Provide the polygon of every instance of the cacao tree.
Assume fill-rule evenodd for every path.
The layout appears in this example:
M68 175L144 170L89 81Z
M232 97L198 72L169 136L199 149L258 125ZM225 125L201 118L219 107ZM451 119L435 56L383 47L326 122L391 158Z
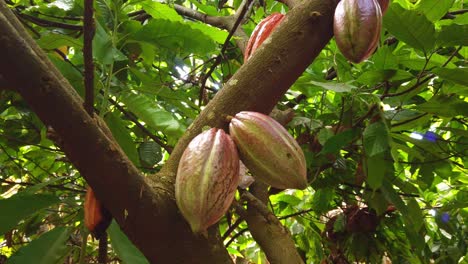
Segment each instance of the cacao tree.
M370 43L362 62L354 63L335 41L333 20L339 0L220 1L200 0L159 2L150 0L44 1L4 0L0 5L0 263L358 263L462 263L467 260L468 173L468 135L467 64L468 25L467 5L461 0L424 0L362 1L382 6L380 17L345 19L379 35L354 40L343 49ZM191 139L212 127L229 132L229 120L242 110L268 114L286 128L302 149L306 163L307 187L299 190L270 187L240 165L240 182L233 201L225 215L204 234L195 233L179 211L175 198L176 175L180 159ZM256 26L273 14L284 14L280 22L255 34L266 34L253 54L247 43ZM113 219L109 227L103 224L99 230L87 230L95 219ZM258 160L271 160L281 149L270 155L263 151ZM92 194L95 200L84 207L84 199Z

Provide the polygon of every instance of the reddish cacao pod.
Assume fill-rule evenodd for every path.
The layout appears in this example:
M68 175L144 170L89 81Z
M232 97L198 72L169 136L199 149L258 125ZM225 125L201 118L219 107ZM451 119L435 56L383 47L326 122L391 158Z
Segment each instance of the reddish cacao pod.
M229 126L230 134L238 148L241 159L246 166L256 178L276 188L283 189L292 188L299 189L303 189L307 187L306 169L306 161L302 150L296 141L283 126L270 117L261 113L244 111L237 114L233 117Z
M110 213L101 203L95 196L94 192L88 185L87 190L85 197L84 206L84 221L85 225L88 229L94 236L94 237L99 238L106 230L111 223L112 217Z
M380 7L376 0L341 0L337 5L334 16L334 33L336 42L338 47L345 57L352 62L358 63L366 59L370 56L377 46L381 30L382 16Z
M248 42L244 55L244 63L249 59L254 52L264 41L280 23L284 19L284 15L279 13L274 13L269 16L261 21L255 28Z
M206 235L206 229L217 222L227 211L233 200L239 181L239 156L235 145L231 138L222 129L212 128L195 137L189 144L182 155L178 168L175 186L175 196L178 207L184 217L190 225L193 232Z
M382 15L385 13L390 3L390 0L377 0L381 9Z

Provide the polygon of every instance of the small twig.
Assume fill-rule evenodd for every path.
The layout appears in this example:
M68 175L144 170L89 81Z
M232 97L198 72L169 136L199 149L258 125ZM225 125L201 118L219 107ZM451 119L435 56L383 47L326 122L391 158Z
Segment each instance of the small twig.
M248 10L249 10L250 6L253 1L251 0L246 0L247 2L243 5L241 10L238 14L236 21L233 27L230 31L222 47L220 54L216 57L215 61L209 70L202 78L200 82L201 82L200 92L199 99L199 105L201 106L203 103L205 96L205 91L206 83L208 79L214 71L219 64L221 63L223 58L224 58L224 54L230 42L230 40L239 26Z
M83 51L85 71L84 81L85 89L85 104L84 106L86 110L91 117L93 116L94 108L94 70L92 42L95 32L95 28L93 6L93 0L84 0L84 46Z
M39 18L29 15L22 13L16 12L18 16L22 17L22 18L31 22L39 26L46 27L53 27L71 30L75 30L80 31L84 28L83 27L79 25L68 24L59 22L51 21Z
M281 224L277 218L268 208L263 202L249 192L245 190L241 189L238 190L241 194L241 200L247 201L249 206L251 206L255 208L268 222L271 222L276 224L281 225Z

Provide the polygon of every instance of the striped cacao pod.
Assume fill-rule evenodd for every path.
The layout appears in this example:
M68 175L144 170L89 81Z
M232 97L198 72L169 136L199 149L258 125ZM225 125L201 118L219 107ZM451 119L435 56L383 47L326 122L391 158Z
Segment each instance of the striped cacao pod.
M111 223L112 217L110 213L101 203L95 196L94 191L88 185L87 190L85 197L84 206L84 223L88 230L92 233L94 237L99 238L106 230Z
M377 0L380 6L382 14L383 15L386 11L390 3L390 0Z
M307 188L306 167L306 161L302 150L296 141L283 126L270 117L261 113L244 111L235 115L231 120L229 127L230 135L238 147L241 160L252 173L254 177L276 188L285 189L289 188L302 189Z
M368 58L373 52L377 46L380 36L382 21L382 16L380 6L376 0L341 0L336 7L334 17L334 33L337 46L346 58L352 62L359 63Z
M222 129L212 128L195 137L189 144L182 155L178 168L175 186L175 195L177 205L181 213L190 225L193 232L206 235L206 231L208 227L216 223L228 210L233 200L239 181L239 156L235 145L231 138Z
M254 52L264 41L280 23L284 19L284 15L280 13L274 13L264 19L257 25L252 33L251 37L249 39L244 55L244 63L251 57Z

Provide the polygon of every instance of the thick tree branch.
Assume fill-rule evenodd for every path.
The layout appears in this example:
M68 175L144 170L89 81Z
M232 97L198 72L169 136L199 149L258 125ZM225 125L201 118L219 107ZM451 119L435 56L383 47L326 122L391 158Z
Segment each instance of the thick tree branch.
M63 148L67 156L94 190L97 197L110 211L124 231L152 263L187 263L187 259L194 263L233 263L219 238L215 236L210 240L194 236L186 222L178 214L174 200L172 181L160 177L157 183L147 182L128 159L113 138L102 120L98 116L90 117L83 107L83 101L73 88L60 74L44 53L35 43L3 1L0 1L0 50L5 51L0 62L0 73L23 97L46 125L51 125L64 142Z
M4 51L0 64L0 74L17 89L45 124L53 126L64 142L64 150L69 158L95 191L98 199L109 209L123 230L152 263L233 263L217 236L210 236L210 240L193 236L186 222L179 216L174 200L174 180L178 162L183 151L190 140L199 133L204 126L221 127L226 128L225 116L234 114L242 110L248 110L269 113L278 101L329 41L332 35L332 19L336 1L311 0L303 2L288 13L285 20L247 63L241 67L225 86L207 106L181 139L161 173L151 177L154 181L145 180L127 158L113 139L108 136L109 132L103 121L97 117L91 118L83 108L81 98L47 58L45 54L34 42L5 4L0 0L0 50Z

